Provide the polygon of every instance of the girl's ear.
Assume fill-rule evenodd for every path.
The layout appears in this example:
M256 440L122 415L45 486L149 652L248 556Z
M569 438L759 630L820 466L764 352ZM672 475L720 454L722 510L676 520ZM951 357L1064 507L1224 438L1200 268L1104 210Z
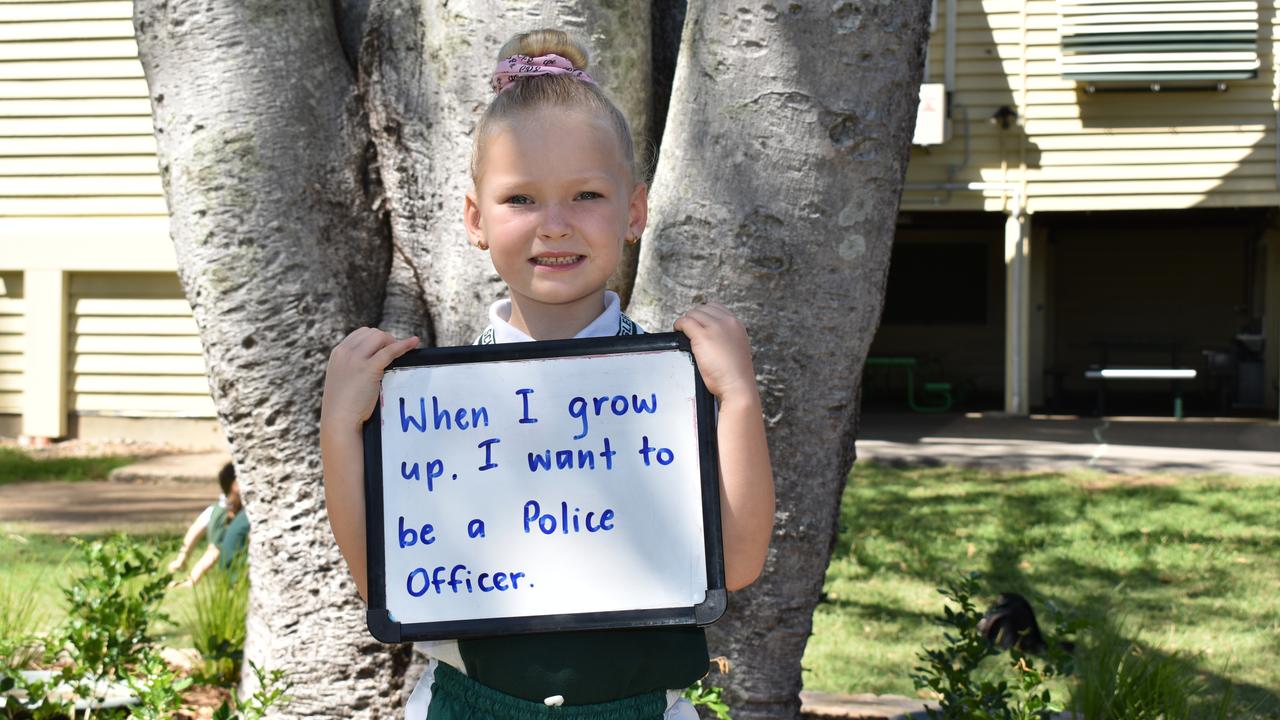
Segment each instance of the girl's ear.
M466 194L464 204L464 221L469 241L473 246L483 250L487 250L487 243L484 238L480 211L474 189Z
M629 213L628 236L639 239L647 224L648 205L647 200L647 185L642 182L636 184L630 196Z

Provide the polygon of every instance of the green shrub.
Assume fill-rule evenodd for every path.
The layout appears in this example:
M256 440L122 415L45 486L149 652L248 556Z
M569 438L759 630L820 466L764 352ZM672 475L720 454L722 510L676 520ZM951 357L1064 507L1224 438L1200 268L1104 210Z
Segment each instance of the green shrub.
M203 657L201 680L210 684L225 686L234 685L239 678L246 632L245 626L249 585L245 554L240 553L229 568L223 568L220 564L211 569L194 587L194 601L187 619L193 645Z
M79 673L102 681L124 677L129 666L143 662L145 651L153 644L148 629L153 620L168 619L157 609L170 581L169 573L161 571L162 557L158 548L141 544L125 535L117 535L105 540L90 542L77 541L85 562L83 574L75 578L63 591L70 608L63 632L69 654Z
M928 689L939 695L939 710L926 710L928 718L951 720L1049 720L1062 710L1062 704L1054 700L1045 682L1070 673L1072 660L1061 644L1076 628L1075 623L1059 622L1052 636L1047 637L1047 659L1042 662L1014 648L1010 648L1005 671L999 680L980 679L978 671L986 659L1002 654L977 631L982 615L972 601L979 589L979 574L973 573L938 590L958 607L944 606L943 616L934 621L944 627L944 647L924 650L918 657L925 663L914 668L912 679L918 689Z
M181 694L193 680L179 677L156 652L149 630L152 622L164 617L157 609L171 577L162 570L162 550L122 535L90 543L75 541L85 563L84 570L63 589L70 607L66 621L53 633L29 646L17 630L32 627L35 610L28 594L13 586L0 589L0 652L6 653L0 667L0 716L14 720L160 720L171 717L181 705ZM245 564L242 560L227 570L215 568L198 583L192 633L205 659L213 658L221 684L235 684L244 641L248 583ZM268 671L250 663L258 683L257 691L233 708L227 702L213 715L220 720L262 720L271 708L287 703L291 683L282 669ZM125 683L139 700L130 708L92 709L109 683ZM18 671L31 661L61 665L48 681L28 680ZM75 697L64 697L52 692L57 685L73 688ZM78 698L90 708L79 712L74 706ZM13 647L30 653L19 660Z
M167 692L162 685L176 686L172 674L154 653L149 628L151 622L164 616L157 610L171 576L161 571L161 550L142 544L122 534L94 542L75 541L85 563L83 571L62 590L70 608L63 624L43 641L28 662L37 658L47 664L57 662L61 666L49 681L28 681L19 673L20 667L5 668L0 684L0 692L16 694L5 698L4 711L7 717L34 719L76 717L75 699L93 704L113 682L140 681L157 704ZM71 688L75 697L67 698L50 692L60 684ZM95 713L86 709L83 718L87 720ZM17 694L26 698L23 702L16 701ZM120 711L98 713L120 715Z

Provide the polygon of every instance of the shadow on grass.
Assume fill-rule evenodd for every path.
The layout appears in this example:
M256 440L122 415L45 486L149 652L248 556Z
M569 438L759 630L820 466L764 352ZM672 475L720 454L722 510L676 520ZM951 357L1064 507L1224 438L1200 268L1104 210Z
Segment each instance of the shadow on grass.
M906 620L914 622L927 621L932 621L933 617L930 613L908 609L883 603L867 602L845 597L832 597L825 593L819 600L819 607L827 607L840 611L856 611L871 619L881 622Z
M899 469L859 463L846 490L833 562L852 580L891 575L934 586L970 570L981 570L990 593L1013 591L1029 596L1039 608L1046 600L1094 625L1112 620L1113 609L1160 627L1168 623L1214 636L1219 657L1244 653L1247 672L1280 654L1280 639L1263 651L1232 646L1232 638L1262 630L1274 601L1262 588L1271 581L1257 576L1280 545L1274 522L1280 491L1276 485L1183 479L1164 484L1142 483L1089 487L1078 478L1052 473L1006 474L956 467ZM1241 665L1223 668L1216 658L1201 656L1184 658L1213 687L1233 685L1239 708L1251 708L1247 717L1280 719L1280 694L1272 687L1230 678ZM826 600L826 606L892 621L919 622L931 617L925 613L842 597ZM1157 648L1141 645L1145 653L1162 653Z
M1232 664L1230 660L1215 662L1203 654L1171 653L1138 639L1125 619L1127 614L1108 613L1089 622L1092 630L1077 651L1077 677L1095 690L1126 675L1133 699L1140 700L1136 704L1151 707L1158 703L1160 694L1188 696L1193 707L1190 718L1220 718L1225 694L1231 693L1229 710L1224 715L1228 718L1280 718L1280 696L1272 689L1228 677ZM1123 707L1112 707L1112 716L1124 717L1135 708L1132 700ZM1132 663L1125 674L1114 664L1123 658ZM1177 668L1177 672L1158 672L1158 667ZM1163 683L1152 681L1163 676ZM1097 712L1096 693L1093 712ZM1168 683L1176 683L1176 687L1168 687Z

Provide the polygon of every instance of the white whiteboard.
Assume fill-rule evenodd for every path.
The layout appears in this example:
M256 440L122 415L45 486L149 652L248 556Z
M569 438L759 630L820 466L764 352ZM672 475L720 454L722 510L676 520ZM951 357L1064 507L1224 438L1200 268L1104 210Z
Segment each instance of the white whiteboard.
M699 444L696 372L690 352L679 350L648 351L391 368L384 374L379 411L381 470L381 594L389 620L401 626L450 623L443 636L457 635L459 627L478 634L491 620L691 608L706 602L709 582L704 521L704 479Z

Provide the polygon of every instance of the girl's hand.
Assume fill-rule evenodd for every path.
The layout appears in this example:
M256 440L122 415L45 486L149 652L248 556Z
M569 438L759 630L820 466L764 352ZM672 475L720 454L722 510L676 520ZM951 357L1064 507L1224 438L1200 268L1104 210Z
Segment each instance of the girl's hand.
M372 413L378 398L382 374L391 362L418 345L420 339L416 336L399 340L389 333L375 328L362 327L352 332L333 349L327 366L322 405L322 426L331 423L358 429Z
M372 414L378 399L382 374L391 362L419 344L417 336L399 340L389 333L373 328L363 327L354 331L332 350L326 372L320 423L320 449L324 476L326 508L334 534L361 596L367 598L367 585L363 480L364 476L362 424Z
M704 382L710 392L723 403L738 398L754 400L759 397L747 334L742 324L729 310L720 304L712 303L695 307L675 321L674 328L689 337L692 350Z
M732 591L749 586L763 569L772 532L775 503L772 472L760 402L747 335L743 326L724 306L709 303L690 310L675 323L675 329L688 335L704 384L719 400L717 426L718 456L721 479L720 496L726 587Z

